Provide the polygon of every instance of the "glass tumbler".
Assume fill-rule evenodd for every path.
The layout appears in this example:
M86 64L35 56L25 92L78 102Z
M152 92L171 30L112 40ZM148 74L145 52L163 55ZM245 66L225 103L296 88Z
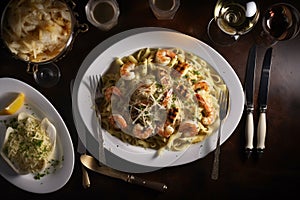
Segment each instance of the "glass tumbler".
M180 5L180 0L149 0L149 4L151 9L153 12L153 13L158 20L169 20L173 19Z
M94 26L101 30L106 31L107 31L114 27L118 22L118 18L120 13L119 6L116 0L89 0L86 6L85 7L86 16L88 21Z

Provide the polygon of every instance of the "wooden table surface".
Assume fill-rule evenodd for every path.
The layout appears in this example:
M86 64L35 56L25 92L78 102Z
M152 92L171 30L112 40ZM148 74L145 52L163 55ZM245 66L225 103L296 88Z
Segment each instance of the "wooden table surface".
M245 35L235 44L229 47L216 46L209 41L206 32L206 27L213 14L214 5L217 0L207 1L181 0L181 5L173 20L157 20L150 9L147 0L118 0L120 10L119 23L109 31L101 31L91 25L86 19L84 10L87 0L77 0L75 10L79 14L78 22L90 24L87 32L79 34L75 39L72 50L62 59L58 63L61 69L62 78L58 84L51 88L42 88L36 85L31 75L26 72L26 64L13 58L4 47L0 49L0 77L10 77L18 79L32 86L42 93L56 108L68 127L75 151L75 161L74 170L68 182L60 189L54 192L45 194L38 194L25 191L15 186L0 176L1 195L11 198L18 197L24 199L59 199L63 198L90 199L94 198L143 199L259 199L277 197L287 199L293 196L297 196L300 184L300 136L299 132L300 128L299 118L300 108L300 64L300 35L293 40L280 42L273 47L272 64L267 116L267 126L266 149L260 160L254 157L246 160L244 156L245 134L245 111L234 132L221 147L220 168L220 178L216 181L210 179L213 157L213 152L203 158L187 164L161 169L153 172L138 174L143 178L165 182L169 187L167 192L162 193L130 184L89 171L91 182L91 187L87 189L82 188L79 155L76 151L77 147L77 134L72 115L71 96L69 90L70 81L75 78L82 62L92 49L107 38L116 34L130 29L142 27L161 27L173 29L196 38L210 45L224 57L231 65L243 85L245 79L246 63L249 49L260 31L261 20L251 32ZM255 88L258 91L261 65L264 49L258 49L257 70ZM270 5L279 0L260 1L260 8L262 12ZM254 123L256 127L258 120L258 109L254 109ZM294 6L300 9L300 1L289 0ZM8 1L6 0L0 2L1 14ZM254 95L256 103L258 92ZM1 88L6 86L1 84Z

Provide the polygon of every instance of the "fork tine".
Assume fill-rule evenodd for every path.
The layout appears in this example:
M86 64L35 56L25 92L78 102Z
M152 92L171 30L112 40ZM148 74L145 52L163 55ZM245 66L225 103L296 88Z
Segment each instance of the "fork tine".
M102 76L99 74L96 75L93 75L89 76L90 86L92 100L93 102L97 102L99 98L103 97L101 89L102 87Z
M224 111L223 115L223 119L224 119L228 112L229 104L229 91L226 89L224 93L223 108L224 108L223 112Z
M225 91L221 90L218 101L220 108L221 108L222 101L223 101L224 92Z
M89 77L90 83L91 97L94 103L95 91L96 86L95 83L95 79L93 75L92 75L90 76Z
M224 119L226 115L228 110L229 100L228 101L229 95L228 90L224 90L226 91L222 91L220 95L219 101L220 111L220 120L223 120Z
M104 142L102 133L101 124L101 116L99 108L97 106L97 102L103 97L102 92L102 77L99 73L99 75L92 75L89 77L90 79L91 93L92 99L94 106L94 110L96 117L98 121L97 128L98 134L99 152L99 164L105 164L106 162L104 146Z

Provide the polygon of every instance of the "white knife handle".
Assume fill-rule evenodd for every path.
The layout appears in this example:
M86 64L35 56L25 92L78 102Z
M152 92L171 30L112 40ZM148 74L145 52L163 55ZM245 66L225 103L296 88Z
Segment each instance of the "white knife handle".
M259 118L257 133L257 149L258 153L263 153L264 148L265 150L265 145L266 129L266 114L265 112L261 112Z
M246 152L248 155L248 157L251 153L253 148L253 142L254 130L253 113L250 111L247 112L246 123L246 144L245 148Z

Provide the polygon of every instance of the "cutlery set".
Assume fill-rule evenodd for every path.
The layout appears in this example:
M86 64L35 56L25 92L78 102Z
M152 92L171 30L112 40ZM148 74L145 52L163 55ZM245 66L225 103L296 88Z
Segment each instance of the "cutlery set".
M266 121L267 101L270 79L271 62L272 54L272 47L269 47L266 51L264 57L261 73L258 101L259 105L259 118L257 130L257 136L256 151L259 156L264 152L265 146L266 128L267 130ZM256 61L256 45L251 47L249 52L247 64L245 84L245 105L247 114L246 121L246 139L245 152L248 159L253 151L254 126L253 117L254 105L253 101L254 97L254 89Z

